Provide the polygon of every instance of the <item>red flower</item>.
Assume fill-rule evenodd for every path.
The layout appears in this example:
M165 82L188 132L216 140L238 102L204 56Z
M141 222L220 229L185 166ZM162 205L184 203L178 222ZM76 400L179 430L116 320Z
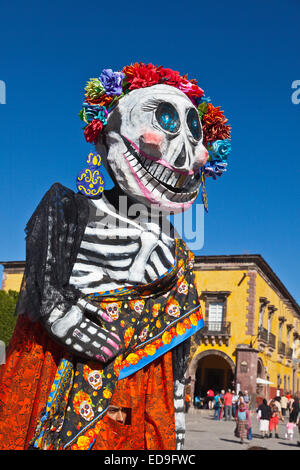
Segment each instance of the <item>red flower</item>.
M177 332L175 327L173 327L170 329L170 333L173 339L176 335L177 337Z
M169 85L178 88L181 81L182 81L182 77L180 75L178 71L173 71L172 69L160 67L157 68L157 73L158 71L160 79L159 82L163 84Z
M128 66L124 67L122 71L125 74L126 80L129 84L129 88L130 90L148 87L159 83L160 76L156 67L152 64L135 63L135 64Z
M155 340L154 344L155 344L156 349L158 349L163 346L163 343L160 337L159 339Z
M191 327L191 323L189 319L187 318L183 320L183 323L187 329L190 329Z
M92 122L85 127L84 133L86 141L92 143L96 143L97 138L103 127L103 125L101 121L97 119L94 119Z
M220 110L220 107L215 107L209 102L207 113L203 117L202 123L204 139L204 146L216 140L221 140L225 139L230 138L230 133L231 127L225 123L229 121L224 117L224 112Z

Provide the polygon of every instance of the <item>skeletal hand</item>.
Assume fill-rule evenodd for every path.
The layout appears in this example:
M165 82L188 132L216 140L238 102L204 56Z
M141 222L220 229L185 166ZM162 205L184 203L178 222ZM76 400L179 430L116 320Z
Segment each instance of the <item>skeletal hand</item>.
M80 355L106 363L116 357L122 348L122 341L118 335L113 331L98 325L87 318L84 314L85 311L94 314L98 311L97 307L90 304L82 299L70 308L65 314L57 307L52 311L48 318L43 319L42 322L47 330L57 341L77 355ZM99 315L105 321L111 321L104 312L100 310Z

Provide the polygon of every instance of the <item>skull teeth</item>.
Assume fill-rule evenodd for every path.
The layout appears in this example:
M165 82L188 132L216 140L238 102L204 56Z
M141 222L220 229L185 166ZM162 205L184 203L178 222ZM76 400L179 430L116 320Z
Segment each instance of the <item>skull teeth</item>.
M139 161L144 169L152 176L156 179L163 183L167 184L176 188L182 187L182 183L179 187L178 182L184 179L181 174L174 174L174 171L162 165L156 163L151 160L147 159L144 157L140 157Z
M175 173L174 170L168 168L149 159L144 156L139 154L135 148L130 143L127 139L123 138L125 145L126 143L127 150L124 154L127 159L138 176L149 189L152 188L153 193L157 192L161 195L165 195L168 199L174 202L187 202L197 196L200 184L200 180L199 175L184 175L180 173ZM164 190L157 188L161 184L164 188Z

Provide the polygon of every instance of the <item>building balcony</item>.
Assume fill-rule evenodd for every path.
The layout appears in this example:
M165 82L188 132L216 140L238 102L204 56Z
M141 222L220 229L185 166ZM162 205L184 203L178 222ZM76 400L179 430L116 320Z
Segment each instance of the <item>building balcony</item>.
M262 341L267 344L268 344L268 332L265 328L261 327L260 327L258 336L258 340Z
M276 336L271 333L269 333L268 336L268 343L269 347L273 348L274 350L276 347Z
M272 354L276 348L276 337L266 329L262 327L259 327L258 336L258 347L261 352L265 352L270 358Z
M292 359L293 353L293 349L289 347L289 348L286 349L286 357L290 359Z
M278 344L278 354L282 355L283 356L285 355L286 349L286 348L285 344L279 341Z
M228 346L230 335L231 337L231 322L215 322L205 321L205 326L200 330L201 338L201 342L202 340L206 346L210 343L214 346L217 342L221 346L224 342Z
M205 322L205 324L202 330L201 331L203 335L215 336L224 335L230 336L231 332L231 322Z

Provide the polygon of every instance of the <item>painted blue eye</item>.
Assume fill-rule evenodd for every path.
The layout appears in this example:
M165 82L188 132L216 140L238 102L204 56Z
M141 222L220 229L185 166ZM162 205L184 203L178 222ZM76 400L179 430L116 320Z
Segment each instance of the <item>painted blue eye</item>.
M191 108L188 113L187 116L187 124L195 140L200 140L202 136L202 128L200 122L199 115L195 108Z
M160 126L165 130L172 133L176 133L178 130L180 126L180 121L179 116L174 106L169 103L163 102L158 105L156 112L156 118Z

